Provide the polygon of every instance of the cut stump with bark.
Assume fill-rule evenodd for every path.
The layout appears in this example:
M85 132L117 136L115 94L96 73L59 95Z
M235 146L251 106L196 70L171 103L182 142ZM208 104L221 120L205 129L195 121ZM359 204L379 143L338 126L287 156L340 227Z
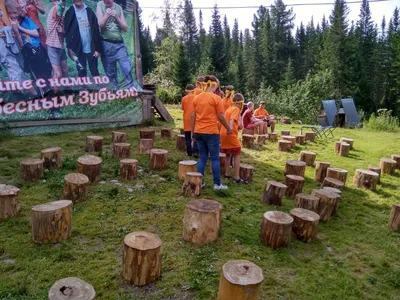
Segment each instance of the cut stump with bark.
M243 128L242 133L244 135L254 135L255 133L253 128L249 129L245 128Z
M351 151L354 147L353 148L354 144L354 140L349 138L342 138L341 137L340 142L349 144L350 146Z
M250 165L241 163L240 166L240 171L239 175L241 179L248 183L252 182L254 170L254 167Z
M262 221L261 228L261 242L271 248L275 249L289 246L291 238L293 219L289 214L277 211L269 211L264 214Z
M392 156L391 154L391 159L396 161L396 169L399 170L400 170L400 154L393 154Z
M378 183L379 178L379 174L369 170L357 169L356 170L353 179L353 184L358 188L363 188L369 190L375 190Z
M153 139L154 141L155 137L155 130L153 129L140 129L140 139Z
M161 131L161 138L166 138L168 139L172 137L172 129L170 128L162 128Z
M278 140L278 133L274 132L270 132L272 133L269 133L269 140L272 142L277 142Z
M344 157L348 157L349 153L350 153L351 145L347 143L342 142L340 146L340 153L339 151L340 156Z
M327 169L330 167L330 163L328 162L323 162L317 161L316 164L314 179L315 181L320 182L322 183L325 178L327 173Z
M387 158L382 158L380 161L380 167L382 171L382 174L385 174L394 175L396 169L397 163L395 160Z
M52 148L48 148L41 151L41 157L43 161L43 166L45 169L49 169L53 168L57 169L62 168L62 149L59 147L54 147Z
M261 202L265 204L272 205L281 206L282 204L282 200L285 194L287 187L286 185L276 181L267 181L266 185L265 186Z
M286 196L289 198L295 198L296 195L302 192L304 184L305 181L303 177L295 175L286 175L286 179L285 183L287 187L286 192Z
M86 139L86 146L85 151L89 153L98 153L102 152L102 150L103 142L104 138L100 136L87 136Z
M89 179L91 183L96 183L101 180L102 163L102 159L99 157L91 155L86 155L78 158L77 162L78 166L78 173L80 173L86 175Z
M86 200L88 196L89 186L89 179L86 175L78 173L70 173L64 177L63 199L70 200L74 202L81 200Z
M379 184L380 182L381 172L381 168L378 166L374 166L370 165L369 167L368 165L368 170L369 170L378 174L379 175L378 182Z
M340 195L336 194L327 190L321 189L319 190L315 190L313 191L313 195L319 198L320 198L318 212L321 221L328 221L331 216L335 214L335 213L338 209L340 199Z
M334 145L334 149L336 153L340 153L340 150L342 142L340 141L336 141Z
M95 299L96 294L93 286L82 280L76 277L69 277L56 281L49 291L48 296L48 300L91 300Z
M338 168L334 168L328 167L326 177L328 177L336 179L341 181L346 185L347 178L348 172L347 170L342 169Z
M161 149L151 149L150 152L150 168L155 169L164 169L168 167L168 151Z
M305 175L306 163L302 161L296 160L288 160L286 163L284 174L285 175L295 175L303 177L305 177Z
M284 135L282 137L283 140L290 141L292 144L292 148L296 146L296 137L294 136L286 135L288 136Z
M308 141L314 142L315 140L316 135L315 132L305 132L305 140Z
M126 143L127 141L127 134L122 132L118 132L114 131L113 133L112 131L112 143Z
M334 178L326 177L323 182L321 188L326 187L330 187L335 188L341 190L344 188L344 183L341 181Z
M336 188L330 187L322 187L322 189L327 190L330 192L336 193L337 194L341 196L342 192L342 191Z
M267 139L266 135L256 135L256 144L259 145L265 145Z
M296 144L304 145L305 143L305 135L297 134L299 135L295 135L296 140Z
M0 219L5 219L9 217L12 217L17 215L20 209L19 200L19 191L21 190L14 186L2 184L0 184Z
M313 152L309 151L301 151L299 156L299 160L300 160L306 163L307 166L310 166L314 165L314 164L317 154Z
M313 195L305 194L301 193L296 195L295 204L295 208L301 208L305 209L318 213L319 204L320 198Z
M224 153L219 153L220 169L221 176L222 175L226 174L225 173L225 162L226 154ZM210 164L210 173L212 173L212 161Z
M37 181L43 178L44 176L43 160L39 159L27 159L20 162L20 175L22 180L27 181L33 181L31 182Z
M284 136L290 136L290 130L281 130L281 134L282 138Z
M395 231L400 232L400 204L393 204L392 207L389 219L388 226L389 229Z
M294 220L293 223L292 229L296 236L298 240L308 243L315 239L317 235L320 216L316 213L312 211L306 209L300 208L295 208L290 211L290 214Z
M120 161L120 179L123 181L133 181L137 179L138 161L135 159L124 159Z
M196 172L197 168L197 161L189 160L185 160L187 161L180 161L179 164L178 176L180 180L185 180L186 174L186 173L191 172Z
M292 147L292 143L289 141L283 140L279 140L278 143L278 150L284 152L288 152L290 151Z
M177 135L176 142L176 149L179 150L185 151L186 149L186 142L185 135L181 134L179 135Z
M149 284L159 278L161 274L161 265L162 261L161 248L161 239L155 234L147 232L132 232L124 238L122 266L122 277L131 284L138 286L141 286Z
M255 136L253 135L243 134L242 137L242 144L244 148L250 149L254 148L254 142Z
M151 149L153 148L154 140L152 139L140 139L139 144L139 148L138 150L139 154L149 154Z
M196 197L200 196L201 192L201 188L203 180L203 176L201 173L195 172L187 172L185 178L184 182L182 186L182 193L184 196L191 197Z
M130 151L130 144L126 143L114 143L113 148L113 154L114 158L124 159L129 158L131 154Z
M220 234L222 204L212 200L198 199L200 200L192 200L187 204L184 212L183 225L183 239L188 242L200 245L216 241Z

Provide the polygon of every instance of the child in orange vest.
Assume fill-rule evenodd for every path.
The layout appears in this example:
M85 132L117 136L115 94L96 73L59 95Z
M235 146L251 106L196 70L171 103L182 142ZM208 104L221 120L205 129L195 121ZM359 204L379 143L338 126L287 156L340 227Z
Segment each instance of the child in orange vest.
M222 101L223 101L224 108L225 112L233 103L232 99L235 93L234 92L234 87L230 85L228 87L227 85L225 92L225 96Z

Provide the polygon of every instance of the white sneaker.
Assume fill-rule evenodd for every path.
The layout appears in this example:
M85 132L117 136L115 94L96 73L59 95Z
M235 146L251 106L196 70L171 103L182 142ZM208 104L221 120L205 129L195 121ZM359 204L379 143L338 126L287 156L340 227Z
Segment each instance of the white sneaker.
M214 186L214 190L226 190L229 188L227 186L222 184L218 185L215 184Z

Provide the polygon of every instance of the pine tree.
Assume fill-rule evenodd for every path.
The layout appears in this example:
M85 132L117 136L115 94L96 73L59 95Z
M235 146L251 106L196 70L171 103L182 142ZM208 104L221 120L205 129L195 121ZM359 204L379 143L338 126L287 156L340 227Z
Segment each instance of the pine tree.
M185 50L185 54L187 57L190 65L189 70L191 74L195 74L200 58L199 37L196 22L195 15L194 17L192 2L189 0L185 0L181 23L182 23L181 29L181 33L183 40Z
M220 17L219 11L217 5L215 5L212 17L211 34L211 47L210 56L212 64L216 72L216 76L221 76L225 73L227 68L226 64L224 36L222 27ZM220 82L224 85L225 83Z
M189 67L189 61L186 56L185 53L185 48L183 42L179 42L176 47L176 50L172 53L174 53L173 58L172 73L172 77L173 83L183 91L184 90L186 85L192 82L192 77L189 73L188 71Z
M295 73L292 61L292 60L289 56L287 67L286 67L282 82L281 82L280 86L282 89L286 89L293 85L296 81L295 77Z
M145 29L143 27L143 23L141 17L142 10L139 8L139 4L137 4L138 6L138 20L139 38L140 48L142 55L142 67L143 75L145 75L149 73L153 70L155 66L154 61L154 51L155 51L149 28Z
M232 37L231 54L231 58L234 60L236 60L238 55L240 40L239 39L239 26L238 21L236 18L234 21L234 25L232 31Z
M270 86L276 89L278 88L279 82L273 77L276 73L275 64L272 62L276 61L276 51L274 39L273 34L273 30L271 22L271 18L269 13L267 13L266 19L263 26L262 31L262 44L263 68L262 73L263 77L263 81L262 83L263 87L268 87Z
M295 65L296 70L295 74L297 79L304 79L307 74L308 70L307 64L308 64L306 52L307 50L308 42L305 29L303 23L301 22L299 27L297 27L296 34L296 40L297 50L296 57L294 65Z
M255 72L255 68L256 70L254 39L253 41L251 37L250 32L247 28L244 35L244 48L243 53L245 80L246 95L250 95L257 92L258 83L260 79L256 77Z
M200 52L202 53L204 49L206 41L206 36L207 34L205 28L204 30L203 21L203 17L202 12L200 9L199 16L199 36Z
M254 51L253 49L255 62L256 63L252 64L254 67L253 73L254 71L254 76L256 81L254 84L255 90L259 89L264 79L263 73L264 69L264 59L262 45L263 47L263 40L262 31L267 18L269 17L269 12L264 6L260 6L256 14L254 14L252 25L253 29L253 41Z

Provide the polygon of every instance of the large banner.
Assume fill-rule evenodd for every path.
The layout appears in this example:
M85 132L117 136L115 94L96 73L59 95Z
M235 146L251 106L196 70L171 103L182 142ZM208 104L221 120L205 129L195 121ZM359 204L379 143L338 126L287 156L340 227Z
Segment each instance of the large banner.
M142 123L142 103L139 95L142 91L136 77L135 25L134 0L105 0L99 1L77 0L0 0L0 130L7 130L14 134L23 135L42 133L89 129L111 126L124 126Z

